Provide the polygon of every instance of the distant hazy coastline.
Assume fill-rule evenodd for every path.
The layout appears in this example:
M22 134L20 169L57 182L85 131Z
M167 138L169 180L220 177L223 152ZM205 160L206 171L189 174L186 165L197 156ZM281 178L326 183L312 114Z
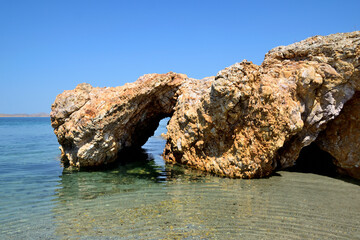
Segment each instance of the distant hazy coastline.
M42 113L26 114L4 114L0 113L0 117L50 117L50 114L46 113Z

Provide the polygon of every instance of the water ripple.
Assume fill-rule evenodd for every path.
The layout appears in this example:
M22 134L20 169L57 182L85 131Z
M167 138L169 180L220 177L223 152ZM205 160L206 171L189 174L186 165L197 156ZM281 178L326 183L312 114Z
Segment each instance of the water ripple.
M165 129L166 122L162 122L154 137L149 140L136 161L124 161L114 168L98 172L63 171L58 160L58 145L47 120L6 120L0 120L0 239L7 239L310 239L360 239L360 231L357 226L360 221L360 189L358 183L354 184L343 180L312 174L279 171L279 175L264 179L247 180L219 178L180 166L166 165L160 156L165 143L159 136Z

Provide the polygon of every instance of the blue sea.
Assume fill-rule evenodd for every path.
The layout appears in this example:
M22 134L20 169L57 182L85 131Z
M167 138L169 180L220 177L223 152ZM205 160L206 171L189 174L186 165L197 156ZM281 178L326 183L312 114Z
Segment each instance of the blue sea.
M60 153L57 141L51 127L49 118L0 118L0 239L360 239L360 182L351 179L330 177L309 173L281 171L269 178L249 180L221 178L179 166L166 165L161 156L165 142L159 135L166 132L167 119L162 121L154 136L136 153L129 155L113 168L100 171L79 171L63 169L59 159Z

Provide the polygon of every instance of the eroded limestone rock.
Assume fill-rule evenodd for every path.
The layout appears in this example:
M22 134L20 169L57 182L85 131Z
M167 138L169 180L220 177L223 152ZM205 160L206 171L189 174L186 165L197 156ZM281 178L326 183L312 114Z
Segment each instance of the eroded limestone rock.
M61 146L62 161L67 165L82 167L88 167L105 165L112 162L117 158L119 151L132 147L141 147L154 132L158 126L159 121L163 118L171 115L176 102L176 92L182 83L187 79L186 75L173 73L165 74L148 74L141 77L135 82L120 87L110 88L94 88L88 84L80 84L74 90L66 91L58 96L52 106L51 119L52 124L55 133Z
M360 32L355 32L322 37L318 36L284 47L279 47L272 50L267 54L262 65L258 66L246 61L235 64L219 72L213 82L205 84L192 84L190 89L185 87L178 99L174 114L168 125L167 144L164 153L165 159L169 162L176 162L189 165L199 169L226 176L248 178L269 176L274 170L290 167L294 164L302 148L308 145L316 139L320 131L326 127L326 123L335 118L340 112L344 105L359 89L359 82Z
M344 107L339 116L337 117L328 124L326 130L321 133L316 141L316 142L321 149L330 153L336 160L334 162L340 172L349 176L360 179L360 92L357 92L352 99L347 102Z
M134 83L114 88L94 88L87 84L81 84L75 89L59 95L52 107L51 120L61 147L63 162L75 166L97 166L106 164L115 160L119 151L129 147L139 147L152 135L162 117L172 116L169 122L164 158L167 162L186 164L195 168L221 175L231 177L251 178L268 176L275 170L293 166L302 148L315 141L320 133L325 130L318 142L327 151L337 158L339 167L352 176L357 176L359 169L350 166L358 164L359 154L357 140L359 124L356 120L348 121L358 115L342 108L351 99L355 99L360 89L360 31L322 36L316 36L291 45L274 48L266 54L264 62L259 66L245 60L220 71L216 77L211 77L200 80L188 79L185 75L172 73L145 75ZM339 128L341 124L349 124L352 130L345 131ZM350 101L350 109L359 105ZM341 147L346 145L347 149L343 153ZM340 142L338 148L333 146ZM350 146L348 141L355 143Z

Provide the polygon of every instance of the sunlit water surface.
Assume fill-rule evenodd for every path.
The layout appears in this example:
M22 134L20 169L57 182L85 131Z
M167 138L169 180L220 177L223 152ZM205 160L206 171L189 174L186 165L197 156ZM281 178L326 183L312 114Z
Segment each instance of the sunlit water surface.
M126 162L110 170L86 172L63 170L60 164L58 145L48 118L0 118L0 239L310 239L360 239L360 191L359 182L346 179L339 179L313 174L281 171L278 175L266 179L246 180L221 178L205 174L179 166L165 165L160 155L165 143L160 134L165 131L166 120L161 122L155 134L146 144L141 151L127 157Z

